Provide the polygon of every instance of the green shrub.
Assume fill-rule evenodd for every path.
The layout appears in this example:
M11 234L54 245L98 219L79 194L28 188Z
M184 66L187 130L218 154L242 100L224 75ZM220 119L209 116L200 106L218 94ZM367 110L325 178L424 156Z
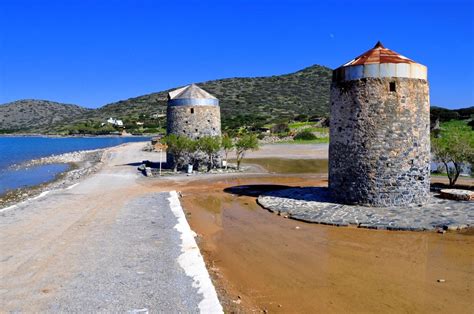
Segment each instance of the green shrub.
M296 140L314 140L318 138L310 131L308 130L302 130L293 138Z
M275 134L276 133L285 133L290 131L289 127L287 123L278 123L271 127L271 132Z
M308 119L308 115L304 114L300 114L298 115L293 119L296 121L302 122L306 122Z

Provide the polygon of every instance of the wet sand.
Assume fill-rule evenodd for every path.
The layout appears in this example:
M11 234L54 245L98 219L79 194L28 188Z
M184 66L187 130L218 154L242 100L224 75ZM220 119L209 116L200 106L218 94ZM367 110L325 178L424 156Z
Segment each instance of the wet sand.
M439 234L431 232L404 232L369 230L311 224L283 218L266 211L257 205L254 196L232 195L228 188L250 184L278 184L289 186L327 185L325 175L263 175L259 178L218 178L202 181L183 182L177 187L183 194L182 202L192 228L200 237L200 247L220 292L224 307L231 312L247 311L292 312L449 312L470 313L474 310L472 283L474 279L474 241L473 232Z

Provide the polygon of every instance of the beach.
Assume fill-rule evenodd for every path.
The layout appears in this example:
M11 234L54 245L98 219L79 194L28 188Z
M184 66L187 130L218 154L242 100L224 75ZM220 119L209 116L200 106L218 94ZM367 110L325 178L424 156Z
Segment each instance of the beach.
M130 311L140 309L180 310L187 311L213 303L212 292L214 288L225 311L311 312L316 311L347 312L401 312L454 311L467 314L472 309L473 251L474 240L472 230L445 233L366 230L310 224L284 218L261 208L256 202L256 196L235 195L231 189L244 185L327 186L327 175L316 168L313 172L294 174L289 166L286 173L277 173L243 163L248 172L191 176L144 177L136 168L143 160L158 160L158 154L141 150L146 143L132 143L104 150L100 168L68 187L54 190L38 198L20 203L0 213L0 280L0 301L3 311ZM206 295L192 288L197 277L189 276L182 264L182 235L176 234L179 219L171 209L172 191L177 191L183 214L193 231L213 284ZM291 162L315 156L324 156L327 146L309 147L289 145L284 147L264 146L261 151L247 154L249 160L292 156ZM464 184L472 184L472 179L464 179Z

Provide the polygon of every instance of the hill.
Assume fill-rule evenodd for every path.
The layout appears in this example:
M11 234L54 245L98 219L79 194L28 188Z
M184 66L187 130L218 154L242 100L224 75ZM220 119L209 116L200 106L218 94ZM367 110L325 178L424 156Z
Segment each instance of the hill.
M42 133L46 130L60 124L69 123L93 111L76 105L66 104L43 100L19 100L6 104L0 105L0 132L35 132Z
M298 115L319 116L327 116L329 104L329 90L332 74L332 70L326 67L315 65L294 73L276 76L248 78L232 78L209 81L197 84L217 97L220 101L223 124L230 126L237 123L256 121L263 123L274 122L283 119L291 119ZM103 119L109 117L118 117L122 118L143 115L148 115L166 112L166 97L169 90L167 90L109 104L99 109L94 113L94 117Z
M452 120L467 120L474 117L474 106L465 108L457 109L448 109L435 106L430 107L430 117L432 122L439 120L440 122L444 122Z

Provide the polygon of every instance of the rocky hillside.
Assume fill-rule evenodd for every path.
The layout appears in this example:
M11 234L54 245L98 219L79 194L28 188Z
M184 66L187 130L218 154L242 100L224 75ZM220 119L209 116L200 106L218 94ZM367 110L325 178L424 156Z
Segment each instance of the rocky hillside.
M267 121L285 118L292 118L298 114L313 115L328 115L329 91L332 70L326 67L315 65L291 74L266 77L244 78L234 78L215 80L196 84L219 98L223 120L227 120L242 116L260 117ZM110 116L119 117L142 114L164 113L166 106L166 96L168 91L162 91L106 105L93 114L97 117L105 118Z
M328 115L329 91L332 70L326 67L315 65L291 74L267 77L245 78L234 78L215 80L197 84L220 99L223 124L231 127L235 127L247 123L253 124L257 122L260 124L292 119L298 115L317 116L324 116ZM74 124L96 124L110 117L131 121L155 114L166 114L166 97L169 90L166 90L113 103L94 110L85 109L77 106L37 100L22 100L0 106L0 131L41 132L53 132L66 129Z
M48 129L53 128L58 125L65 124L80 118L86 114L90 113L92 110L73 105L41 100L20 100L9 103L0 105L0 132L9 132L13 131L22 132L43 132Z

